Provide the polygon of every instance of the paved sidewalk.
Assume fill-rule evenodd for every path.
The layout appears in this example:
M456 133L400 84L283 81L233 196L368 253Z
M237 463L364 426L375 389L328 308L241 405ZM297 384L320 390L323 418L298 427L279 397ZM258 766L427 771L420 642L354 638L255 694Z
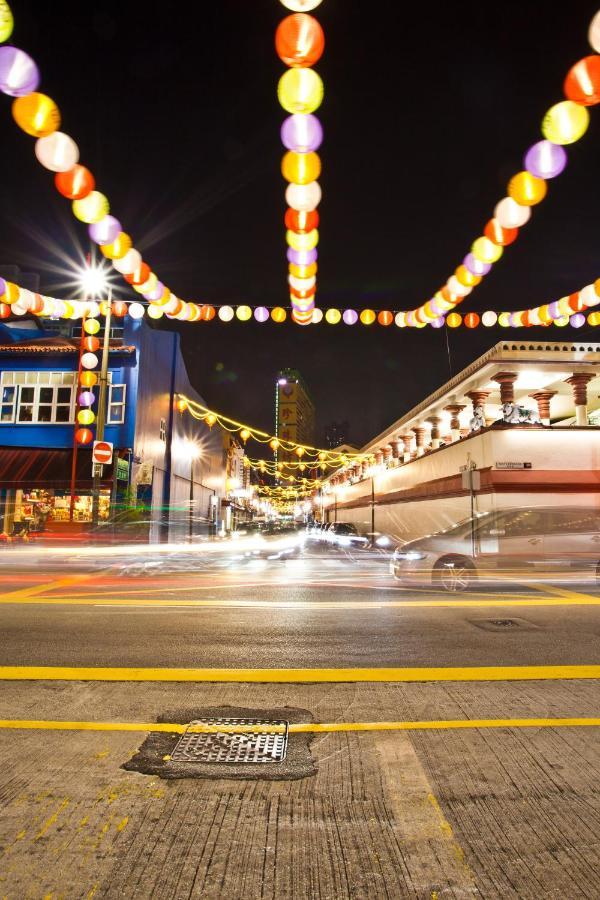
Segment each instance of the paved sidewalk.
M0 751L5 762L0 778L0 897L15 899L129 898L171 900L194 898L328 900L388 898L526 898L597 898L600 861L600 754L597 728L500 729L406 732L327 733L314 736L311 747L318 774L298 781L164 780L120 768L144 741L144 734L0 730ZM3 683L0 716L4 719L55 719L148 722L173 707L240 705L258 709L285 705L310 710L316 722L348 721L597 716L598 682L574 682L411 684L268 685L73 683Z

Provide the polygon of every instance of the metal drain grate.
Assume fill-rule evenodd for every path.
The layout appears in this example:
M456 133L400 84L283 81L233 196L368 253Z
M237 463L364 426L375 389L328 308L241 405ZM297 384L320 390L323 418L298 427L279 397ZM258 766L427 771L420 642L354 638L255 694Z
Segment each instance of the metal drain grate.
M263 763L280 762L286 758L288 738L288 722L245 718L209 718L190 722L188 728L201 725L234 727L243 726L279 727L285 730L277 733L263 733L259 730L234 732L230 731L202 733L187 730L171 753L171 762L206 763Z

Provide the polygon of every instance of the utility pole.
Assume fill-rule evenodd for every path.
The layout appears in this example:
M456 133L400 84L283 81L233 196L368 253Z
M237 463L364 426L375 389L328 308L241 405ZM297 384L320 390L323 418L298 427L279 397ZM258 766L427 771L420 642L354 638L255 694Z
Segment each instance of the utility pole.
M107 410L108 380L108 370L112 301L112 288L109 285L106 309L101 368L99 383L99 392L96 434L96 441L103 441L106 422ZM99 507L100 489L103 470L103 464L93 463L92 515L92 528L96 530L99 520ZM113 465L117 464L113 458Z

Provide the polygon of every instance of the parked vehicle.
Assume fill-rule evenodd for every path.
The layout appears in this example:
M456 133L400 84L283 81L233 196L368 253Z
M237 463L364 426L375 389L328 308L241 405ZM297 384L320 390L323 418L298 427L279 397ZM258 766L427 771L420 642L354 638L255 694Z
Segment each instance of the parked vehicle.
M600 507L546 507L526 509L508 509L482 514L445 530L408 542L394 552L389 568L394 577L407 585L432 583L448 591L469 590L483 573L515 573L581 571L594 575L600 585Z
M358 530L353 523L341 522L330 523L327 533L327 540L339 546L365 547L368 543L368 538L359 534Z

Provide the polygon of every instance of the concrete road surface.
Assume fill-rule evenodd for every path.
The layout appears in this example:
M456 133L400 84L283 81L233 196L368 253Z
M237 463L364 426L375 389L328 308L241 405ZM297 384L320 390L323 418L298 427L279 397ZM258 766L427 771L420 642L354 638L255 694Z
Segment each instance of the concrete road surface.
M135 570L122 561L60 568L4 567L0 600L0 742L4 764L0 773L0 897L15 898L316 898L598 898L600 828L599 753L600 593L595 587L553 580L506 584L478 593L448 596L428 590L406 593L388 576L384 558L312 558L211 570L191 565L185 555ZM226 707L256 711L256 718L289 707L290 747L303 740L312 774L292 780L267 780L261 772L239 779L234 768L216 768L212 778L168 778L169 758L191 711ZM165 768L150 776L121 768L152 740L165 743Z

